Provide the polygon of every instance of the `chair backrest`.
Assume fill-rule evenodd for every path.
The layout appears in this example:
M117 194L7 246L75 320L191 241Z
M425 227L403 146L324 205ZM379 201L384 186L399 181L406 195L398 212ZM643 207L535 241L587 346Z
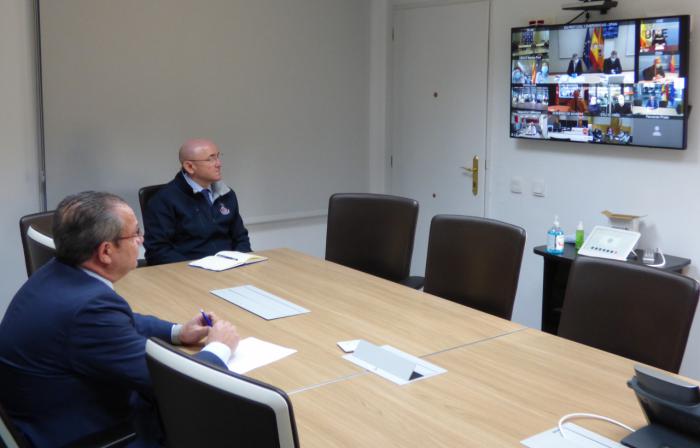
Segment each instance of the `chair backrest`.
M298 439L291 401L284 392L272 386L235 373L210 366L174 349L161 341L151 338L146 345L147 363L151 375L157 403L168 446L173 448L205 445L212 446L269 447L294 448L299 446Z
M578 257L571 267L558 332L560 336L669 371L678 372L698 301L699 287L695 280L681 275L631 263L586 257Z
M409 276L419 206L415 200L395 196L363 193L338 193L330 197L328 214L325 259L374 275L397 282L404 280Z
M437 215L431 220L426 267L424 291L506 319L511 318L516 293L525 241L525 231L520 227L494 220L477 217L450 215Z
M52 258L55 254L55 248L51 237L54 211L47 211L23 216L19 221L20 233L24 254L27 273L28 277Z
M9 416L0 405L0 447L15 448L22 448L30 446L28 442L11 420Z
M143 216L147 205L150 199L161 189L167 185L165 184L159 184L157 185L153 185L140 188L138 192L139 203L141 210L142 216Z

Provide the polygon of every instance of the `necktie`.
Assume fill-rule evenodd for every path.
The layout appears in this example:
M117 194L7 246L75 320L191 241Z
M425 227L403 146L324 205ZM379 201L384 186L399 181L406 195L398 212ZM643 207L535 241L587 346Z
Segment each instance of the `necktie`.
M211 206L213 205L210 194L210 190L208 189L205 189L201 190L202 195L206 198L207 203Z

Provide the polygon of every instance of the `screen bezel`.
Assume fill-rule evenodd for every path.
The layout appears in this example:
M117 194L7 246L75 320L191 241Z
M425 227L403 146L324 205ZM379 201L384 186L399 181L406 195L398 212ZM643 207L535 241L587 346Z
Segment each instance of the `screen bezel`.
M679 63L678 76L685 78L685 85L683 91L683 99L684 113L682 118L667 118L683 122L682 131L682 147L644 145L633 142L625 144L617 144L605 142L580 142L568 139L548 138L530 138L522 136L513 135L512 129L513 113L518 110L513 107L512 97L514 87L527 86L549 86L549 84L513 84L512 74L513 60L513 50L509 51L509 103L508 132L510 138L524 140L571 143L589 145L605 145L617 148L632 147L640 147L670 150L687 150L688 122L692 106L688 104L689 97L689 77L690 15L669 15L667 16L643 17L637 18L594 21L579 23L513 27L511 31L509 44L513 44L513 34L527 30L539 30L556 31L570 27L581 26L595 27L616 22L619 25L633 23L635 27L635 52L634 56L635 62L634 73L636 86L640 81L639 75L640 46L639 46L641 23L651 21L667 19L675 19L679 20L678 51ZM590 120L593 115L584 115L585 119ZM635 118L632 114L625 118ZM586 84L591 87L598 84ZM654 120L654 118L643 118L647 120Z

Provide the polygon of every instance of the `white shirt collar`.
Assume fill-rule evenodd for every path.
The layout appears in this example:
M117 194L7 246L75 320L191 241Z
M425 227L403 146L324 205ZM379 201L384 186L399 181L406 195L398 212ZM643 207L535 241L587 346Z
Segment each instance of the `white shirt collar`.
M205 188L200 185L196 182L183 170L182 173L184 177L185 180L192 189L195 194L205 189Z
M81 270L90 276L102 282L107 285L110 289L114 290L114 288L113 283L109 280L96 273L95 272L82 267L80 267Z

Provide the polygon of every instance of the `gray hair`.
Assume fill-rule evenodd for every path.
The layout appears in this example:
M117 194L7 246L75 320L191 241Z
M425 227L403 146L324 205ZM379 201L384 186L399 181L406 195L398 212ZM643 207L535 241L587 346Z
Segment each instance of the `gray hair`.
M115 210L118 205L127 203L117 195L108 193L91 191L86 191L68 196L60 202L54 214L53 231L53 236L56 249L56 259L73 266L77 266L90 259L96 249L104 241L115 241L122 232L123 222Z

